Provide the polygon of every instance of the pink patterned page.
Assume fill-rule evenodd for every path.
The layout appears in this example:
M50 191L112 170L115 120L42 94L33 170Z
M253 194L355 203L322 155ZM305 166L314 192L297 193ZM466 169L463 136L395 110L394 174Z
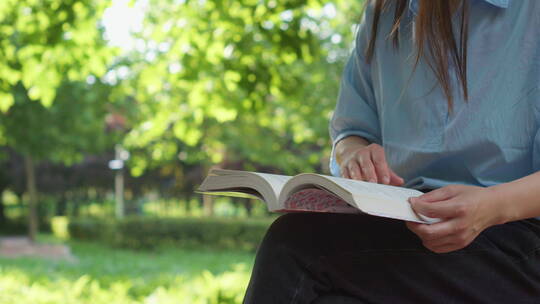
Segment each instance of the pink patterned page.
M350 214L360 213L359 210L351 206L343 200L336 196L326 191L318 189L306 189L295 193L289 197L285 203L285 209L275 210L278 212L311 212L334 213L352 213Z

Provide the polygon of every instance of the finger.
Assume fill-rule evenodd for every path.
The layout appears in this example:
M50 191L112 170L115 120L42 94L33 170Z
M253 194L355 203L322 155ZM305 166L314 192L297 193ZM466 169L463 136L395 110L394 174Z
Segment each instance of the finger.
M446 200L454 196L454 190L452 186L447 186L445 187L439 188L428 192L418 197L420 200L432 202L437 201Z
M371 157L372 162L375 168L376 173L378 181L381 183L385 184L389 184L390 180L390 171L387 164L384 152L384 149L381 147L372 150Z
M390 169L390 185L399 186L403 185L404 181L404 179L398 176L395 172Z
M358 180L362 180L362 176L361 172L360 167L354 159L353 158L350 162L349 160L348 167L349 175L350 175L352 179Z
M417 235L418 235L417 230L418 232L418 228L422 225L426 225L424 224L419 223L415 222L407 221L405 223L408 229L410 230Z
M360 167L362 174L364 180L371 182L377 183L377 178L376 174L375 169L371 161L371 157L367 154L363 153L365 154L360 154L357 156L357 160L360 166Z
M340 168L341 174L341 175L344 179L345 178L349 179L350 177L348 170L345 165Z
M452 251L458 250L465 247L469 243L464 242L463 233L457 233L443 236L438 238L436 234L432 234L433 239L427 239L426 232L421 230L427 228L432 225L423 224L411 222L406 222L407 227L421 239L424 246L428 249L434 252L439 253L444 253Z
M414 233L421 238L423 242L427 242L437 240L441 240L450 237L450 236L463 235L466 229L466 227L461 220L455 219L444 221L433 224L407 223L407 227Z
M406 224L407 228L415 234L423 241L425 241L424 238L426 237L426 233L424 232L429 226L428 224L424 224L420 223L407 221Z
M458 217L464 215L465 211L463 207L458 203L452 200L441 201L435 202L428 202L422 201L414 198L410 198L411 206L414 211L425 216L433 218L451 218Z

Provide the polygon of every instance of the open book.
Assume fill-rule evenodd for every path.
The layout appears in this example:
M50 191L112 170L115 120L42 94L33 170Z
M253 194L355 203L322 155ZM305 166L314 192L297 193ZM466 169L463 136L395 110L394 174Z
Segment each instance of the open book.
M407 199L424 194L417 190L316 174L308 173L300 174L293 177L287 176L263 173L231 170L213 169L209 174L198 189L200 193L207 194L233 196L261 199L267 204L269 211L280 212L309 212L364 213L372 215L422 223L438 223L439 219L430 218L414 212Z

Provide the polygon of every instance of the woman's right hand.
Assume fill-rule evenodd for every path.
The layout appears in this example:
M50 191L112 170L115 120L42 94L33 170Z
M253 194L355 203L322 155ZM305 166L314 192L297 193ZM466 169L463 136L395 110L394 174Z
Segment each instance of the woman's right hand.
M336 146L336 159L340 167L342 177L346 178L390 185L399 186L403 184L404 180L396 174L393 170L389 168L387 164L383 147L377 144L369 143L363 138L356 136L349 136L338 142Z

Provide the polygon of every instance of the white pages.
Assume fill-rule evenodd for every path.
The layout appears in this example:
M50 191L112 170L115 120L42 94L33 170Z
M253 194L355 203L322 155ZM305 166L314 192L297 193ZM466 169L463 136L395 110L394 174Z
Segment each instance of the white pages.
M333 194L360 211L371 215L423 223L434 223L440 220L423 216L414 212L409 203L408 198L422 195L423 193L417 190L329 176L309 173L300 174L293 177L280 175L255 172L214 169L209 174L199 188L198 193L256 198L266 201L269 211L278 211L282 210L293 211L285 205L287 198L297 192L307 189L322 189Z

